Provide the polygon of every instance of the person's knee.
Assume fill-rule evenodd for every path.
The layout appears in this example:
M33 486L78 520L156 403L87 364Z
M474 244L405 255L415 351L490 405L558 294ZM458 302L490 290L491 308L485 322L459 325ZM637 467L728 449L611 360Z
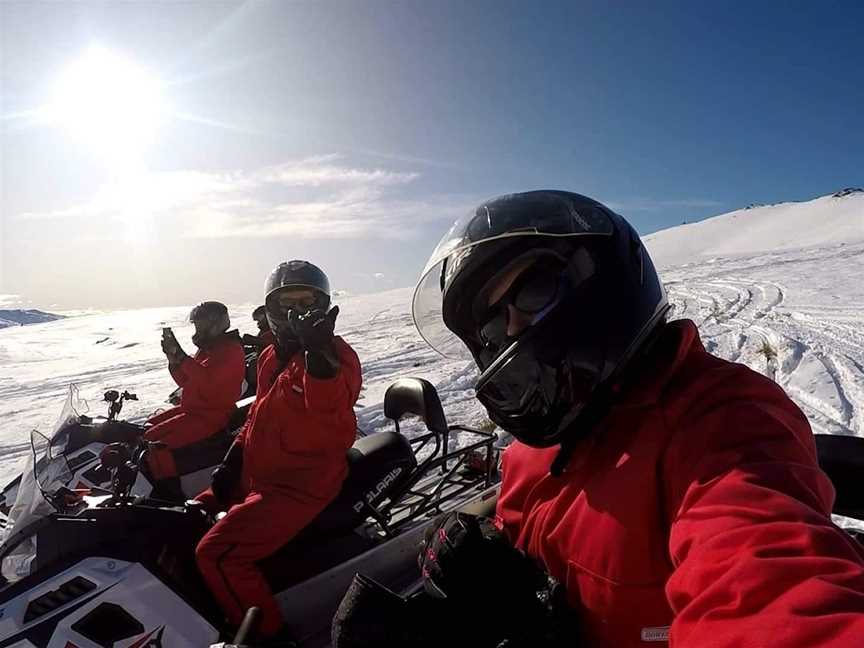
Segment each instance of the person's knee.
M208 513L214 514L213 509L217 502L217 500L211 489L207 489L196 495L194 499L201 504Z
M199 568L203 571L214 566L218 562L218 557L222 550L221 544L214 541L208 534L197 544L195 551L195 558Z

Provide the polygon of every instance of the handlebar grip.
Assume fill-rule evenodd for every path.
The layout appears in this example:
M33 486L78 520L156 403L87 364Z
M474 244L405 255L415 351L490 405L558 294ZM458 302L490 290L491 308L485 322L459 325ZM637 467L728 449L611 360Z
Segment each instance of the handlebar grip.
M233 640L233 644L238 645L246 644L247 639L257 627L261 610L257 607L252 607L247 610L243 620Z

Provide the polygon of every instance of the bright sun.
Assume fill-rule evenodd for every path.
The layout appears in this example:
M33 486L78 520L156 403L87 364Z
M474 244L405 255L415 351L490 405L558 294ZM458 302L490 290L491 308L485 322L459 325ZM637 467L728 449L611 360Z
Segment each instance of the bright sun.
M160 81L129 61L102 48L92 47L80 58L64 69L57 81L50 99L43 113L50 123L60 126L76 139L98 154L114 160L137 160L152 143L159 125L166 113Z

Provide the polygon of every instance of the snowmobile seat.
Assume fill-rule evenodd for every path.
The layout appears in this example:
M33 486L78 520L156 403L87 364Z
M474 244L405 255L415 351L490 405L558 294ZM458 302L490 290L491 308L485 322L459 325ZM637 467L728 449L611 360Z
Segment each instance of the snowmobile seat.
M229 426L202 440L173 450L174 459L179 475L185 475L218 465L226 455L234 440L233 428Z
M409 441L401 434L391 431L384 431L359 439L347 453L349 472L339 495L312 523L304 533L325 534L331 535L343 531L347 532L360 525L369 514L369 505L374 506L385 499L407 480L417 466L417 461Z
M837 514L864 520L864 492L861 487L864 473L864 438L848 435L814 434L819 464L834 485L836 496L833 512Z
M411 443L399 430L399 420L408 414L419 416L431 432L447 438L448 427L443 409L435 387L426 380L418 378L406 378L395 381L386 391L384 401L384 415L394 422L396 430L380 432L359 439L348 452L349 474L338 497L306 530L317 534L351 530L363 522L371 512L369 505L374 507L396 491L412 477L418 466L416 455Z

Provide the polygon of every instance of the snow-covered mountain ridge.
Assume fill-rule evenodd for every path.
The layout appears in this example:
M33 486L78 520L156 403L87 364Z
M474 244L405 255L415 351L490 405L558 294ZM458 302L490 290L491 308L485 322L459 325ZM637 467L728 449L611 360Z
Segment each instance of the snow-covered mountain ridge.
M843 244L864 241L864 190L851 188L804 202L790 202L740 209L695 223L691 223L656 232L643 238L659 268L703 261L716 257L737 256L751 253Z
M0 309L0 328L15 326L21 326L52 321L63 318L63 316L32 309Z

